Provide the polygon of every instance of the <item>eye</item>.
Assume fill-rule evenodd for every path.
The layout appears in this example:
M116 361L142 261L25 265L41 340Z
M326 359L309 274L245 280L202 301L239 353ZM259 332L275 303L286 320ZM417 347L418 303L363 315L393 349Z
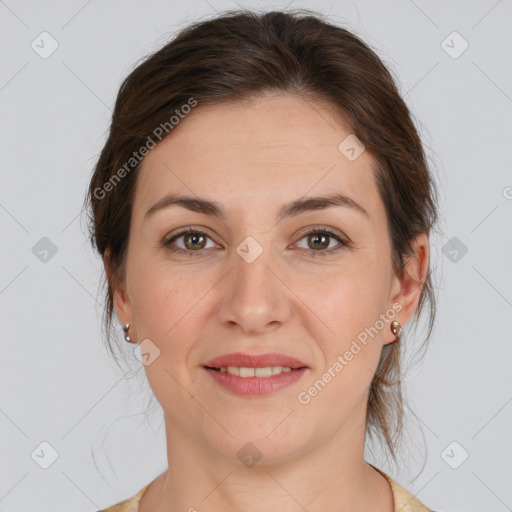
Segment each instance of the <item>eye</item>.
M318 255L324 256L329 255L339 250L344 247L349 247L350 245L348 241L342 238L334 232L327 228L315 228L304 234L301 240L306 239L309 246L315 249L306 248L305 250L311 254L314 258ZM338 245L327 249L330 245L330 243L333 239L339 242Z
M206 240L211 238L207 234L199 230L188 228L182 231L168 239L163 241L162 245L172 252L189 255L192 256L196 254L202 254L203 250L210 247L206 247ZM183 247L177 247L173 245L178 239L183 239Z

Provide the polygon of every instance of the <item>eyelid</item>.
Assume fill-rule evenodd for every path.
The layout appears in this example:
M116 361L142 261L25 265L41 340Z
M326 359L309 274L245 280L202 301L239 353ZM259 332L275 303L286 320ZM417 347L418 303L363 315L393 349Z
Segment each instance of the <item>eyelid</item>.
M325 225L312 225L308 226L299 232L300 236L299 240L300 239L309 234L320 233L327 233L333 236L345 241L347 240L343 233L335 229Z

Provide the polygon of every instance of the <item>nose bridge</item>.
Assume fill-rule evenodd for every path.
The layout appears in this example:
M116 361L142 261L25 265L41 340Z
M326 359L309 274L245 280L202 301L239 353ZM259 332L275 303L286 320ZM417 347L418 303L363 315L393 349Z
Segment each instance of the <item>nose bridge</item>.
M238 299L248 303L252 300L270 300L275 294L270 293L276 283L271 283L272 274L267 267L272 267L272 250L269 243L264 247L261 236L259 241L252 236L248 236L237 246L234 252L233 259L235 267L234 272L234 292L238 294Z
M230 277L226 283L219 310L220 318L223 322L234 322L240 325L244 330L253 331L261 330L270 324L285 321L289 310L286 297L282 283L274 276L275 268L279 266L272 258L273 251L270 245L264 246L254 237L248 236L233 250L232 261L233 269Z

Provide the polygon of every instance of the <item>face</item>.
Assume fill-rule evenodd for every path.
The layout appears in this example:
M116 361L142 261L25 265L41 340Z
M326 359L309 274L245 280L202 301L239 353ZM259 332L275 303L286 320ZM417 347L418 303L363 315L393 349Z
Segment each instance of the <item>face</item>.
M351 160L337 147L352 131L331 106L306 101L294 95L270 95L243 103L196 107L143 161L136 185L123 286L115 293L115 309L122 323L130 322L130 337L151 347L146 373L154 394L164 409L168 439L187 439L224 458L235 460L240 449L252 441L267 462L295 457L322 446L355 446L363 437L368 391L384 344L396 340L389 326L393 319L405 324L415 309L419 288L408 286L393 275L386 213L374 179L373 160L367 150ZM279 359L230 361L234 367L275 367L272 377L244 377L206 367L214 358L234 353L250 355L277 354L295 358L301 364ZM285 208L293 203L338 194L350 199L334 205L307 202L301 207ZM146 212L168 195L192 197L196 202L175 203ZM199 201L214 202L218 210ZM211 367L229 366L226 361Z

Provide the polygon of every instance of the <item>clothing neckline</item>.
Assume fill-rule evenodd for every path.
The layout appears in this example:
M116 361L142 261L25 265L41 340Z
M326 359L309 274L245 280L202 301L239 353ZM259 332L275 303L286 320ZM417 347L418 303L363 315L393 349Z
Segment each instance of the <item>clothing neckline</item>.
M432 512L413 495L406 489L380 469L368 463L369 465L385 478L391 487L394 503L394 510L402 512ZM128 508L114 508L105 510L104 512L115 512L119 511L128 512L138 512L140 502L145 493L152 482L150 482L137 492L138 493L119 505L125 504Z

